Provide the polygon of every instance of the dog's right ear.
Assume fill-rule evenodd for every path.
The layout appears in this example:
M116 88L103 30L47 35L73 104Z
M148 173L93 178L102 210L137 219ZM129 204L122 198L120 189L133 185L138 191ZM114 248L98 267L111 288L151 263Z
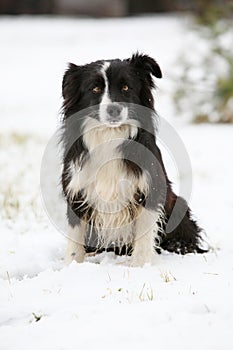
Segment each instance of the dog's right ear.
M72 63L69 63L68 69L66 71L63 77L62 86L62 95L65 100L70 98L77 94L78 89L80 82L80 71L81 71L80 67Z

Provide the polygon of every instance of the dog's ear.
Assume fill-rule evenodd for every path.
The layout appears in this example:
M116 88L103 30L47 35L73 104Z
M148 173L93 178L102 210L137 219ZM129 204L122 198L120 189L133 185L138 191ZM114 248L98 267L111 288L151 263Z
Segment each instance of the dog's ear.
M147 55L141 54L139 54L138 52L132 55L132 56L128 61L135 66L138 70L143 71L144 71L147 73L151 74L157 78L162 78L162 73L160 68L158 64L154 59Z
M78 87L80 83L80 67L72 63L69 63L68 69L66 71L63 77L62 86L62 95L64 99L68 99L73 96L77 93Z

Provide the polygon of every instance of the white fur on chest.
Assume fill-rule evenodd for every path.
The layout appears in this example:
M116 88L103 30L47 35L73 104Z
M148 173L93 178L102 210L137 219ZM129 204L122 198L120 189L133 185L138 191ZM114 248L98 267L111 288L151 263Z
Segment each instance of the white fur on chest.
M116 239L119 245L121 240L124 244L132 242L133 218L139 214L140 208L136 202L134 197L138 190L145 194L148 194L148 185L146 173L137 178L133 173L128 171L122 160L122 154L118 146L136 132L136 127L127 125L119 128L93 128L84 133L83 140L89 151L89 155L87 160L82 167L76 162L70 164L71 179L68 188L71 197L82 190L85 203L94 208L91 219L91 226L93 222L105 246Z

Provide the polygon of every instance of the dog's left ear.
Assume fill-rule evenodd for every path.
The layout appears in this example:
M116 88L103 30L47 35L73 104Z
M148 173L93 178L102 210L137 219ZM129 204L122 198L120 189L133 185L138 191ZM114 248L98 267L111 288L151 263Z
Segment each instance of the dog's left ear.
M150 74L151 74L157 78L162 78L162 73L160 68L158 64L154 59L147 55L139 54L138 52L135 54L133 54L132 58L128 59L129 62L134 65L137 69L142 70Z

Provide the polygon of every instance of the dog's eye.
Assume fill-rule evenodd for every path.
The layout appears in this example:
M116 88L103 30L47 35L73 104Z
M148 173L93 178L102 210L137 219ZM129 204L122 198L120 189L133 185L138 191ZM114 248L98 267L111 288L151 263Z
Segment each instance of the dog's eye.
M123 85L121 89L121 91L127 92L129 89L128 85Z
M92 90L93 93L95 94L99 94L103 91L102 90L99 86L95 86Z

